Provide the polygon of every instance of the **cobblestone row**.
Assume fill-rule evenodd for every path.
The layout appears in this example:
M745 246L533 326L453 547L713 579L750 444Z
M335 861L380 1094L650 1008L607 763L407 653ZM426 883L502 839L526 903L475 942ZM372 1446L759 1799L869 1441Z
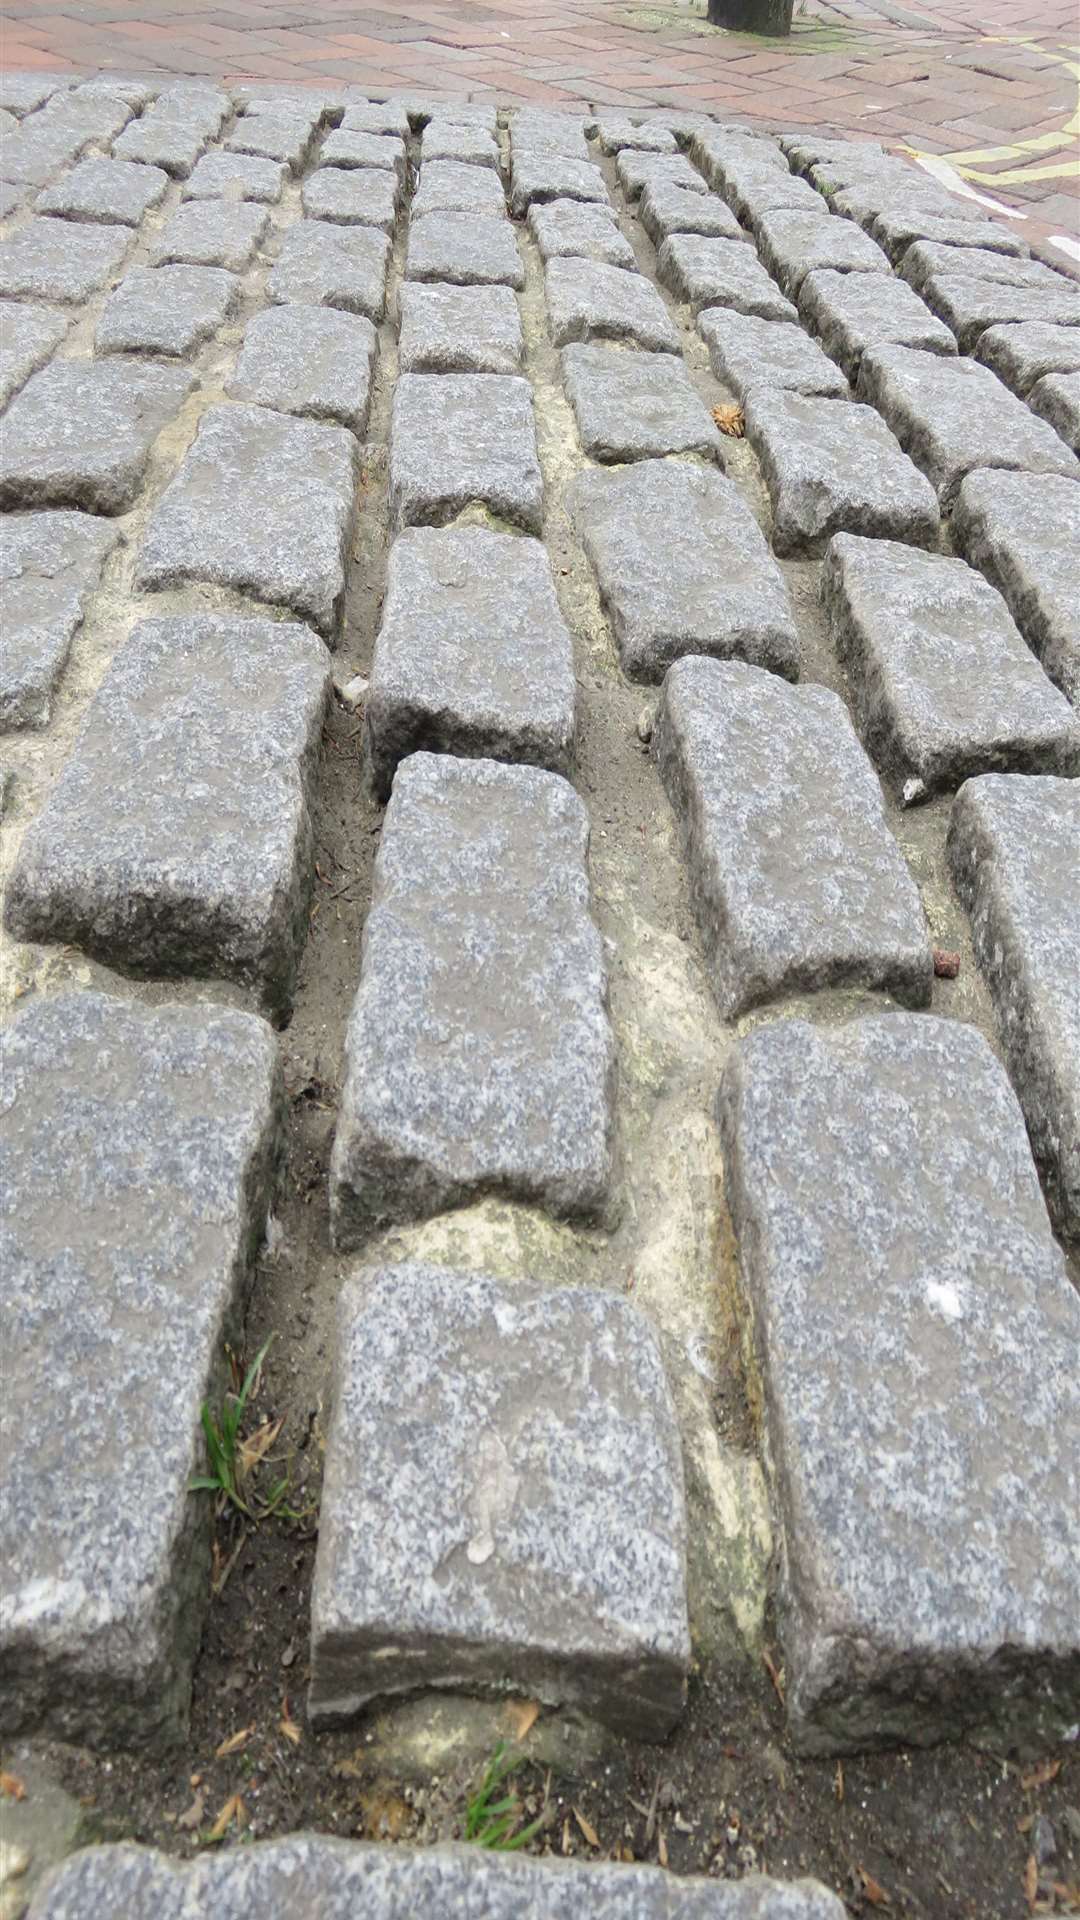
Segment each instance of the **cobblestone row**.
M20 1438L0 1486L0 1542L17 1572L18 1603L0 1641L0 1681L12 1727L119 1745L182 1735L206 1585L206 1508L188 1497L200 1401L214 1385L274 1197L283 1123L279 1055L333 1089L307 1273L336 1362L311 1627L310 1725L335 1726L378 1698L417 1686L523 1692L654 1740L678 1719L692 1658L744 1657L775 1586L793 1740L807 1753L979 1734L1054 1739L1080 1714L1075 1244L1080 1238L1078 676L1077 290L1006 230L869 143L817 141L492 111L179 83L126 96L79 85L30 107L0 148L12 212L1 234L3 715L15 777L3 848L9 1022L3 1119L22 1387L0 1416ZM175 1871L125 1848L77 1861L31 1911L55 1920L130 1882L126 1912L265 1906L278 1868L388 1918L452 1896L542 1915L582 1911L577 1867L369 1853L314 1839ZM106 1390L136 1431L162 1382L178 1418L129 1508L90 1437ZM826 1916L829 1895L768 1886L686 1889L680 1913ZM713 1413L726 1334L737 1324L759 1459L718 1436ZM674 1913L667 1881L597 1866L590 1897L604 1915ZM74 1410L64 1434L42 1429L32 1384L44 1361ZM348 719L363 760L318 751ZM367 911L356 833L379 841ZM960 979L935 978L933 946L959 950Z

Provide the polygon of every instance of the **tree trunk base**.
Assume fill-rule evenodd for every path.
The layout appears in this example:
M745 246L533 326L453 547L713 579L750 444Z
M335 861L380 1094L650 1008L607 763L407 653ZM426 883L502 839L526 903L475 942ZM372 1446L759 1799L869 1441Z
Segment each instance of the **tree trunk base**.
M793 0L708 0L708 19L710 23L730 30L773 36L784 36L791 32Z

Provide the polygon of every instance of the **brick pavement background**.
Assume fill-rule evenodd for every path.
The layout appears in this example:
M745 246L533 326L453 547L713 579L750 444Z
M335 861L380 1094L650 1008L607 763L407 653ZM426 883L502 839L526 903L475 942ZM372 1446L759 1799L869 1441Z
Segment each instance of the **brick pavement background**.
M751 122L865 130L881 140L951 157L982 191L1030 213L1039 238L1054 231L1076 238L1080 221L1080 53L1073 0L988 0L988 4L929 5L922 0L799 0L790 41L755 39L708 28L703 0L643 6L616 0L371 0L183 0L8 0L0 26L0 67L148 71L314 83L347 82L380 93L409 92L493 100L509 106L530 102L627 108L697 108Z

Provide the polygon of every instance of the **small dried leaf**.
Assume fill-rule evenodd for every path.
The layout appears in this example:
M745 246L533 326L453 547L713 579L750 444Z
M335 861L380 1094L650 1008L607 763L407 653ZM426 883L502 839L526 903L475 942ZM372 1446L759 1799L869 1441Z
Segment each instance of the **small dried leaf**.
M664 1868L668 1868L668 1849L664 1830L660 1827L657 1838L657 1851L659 1864Z
M569 1855L571 1850L571 1832L569 1818L564 1818L562 1836L561 1847L563 1855Z
M1031 1831L1034 1824L1035 1817L1035 1813L1029 1813L1016 1822L1016 1831L1020 1834L1025 1834Z
M721 432L732 437L743 437L745 432L745 421L743 409L739 404L724 404L716 406L712 411L715 423Z
M507 1702L506 1716L513 1730L514 1741L518 1744L523 1743L540 1714L540 1703L530 1700Z
M280 1418L276 1421L265 1421L251 1436L240 1442L238 1450L242 1477L248 1476L264 1457L280 1433L284 1418Z
M287 1714L279 1724L278 1732L294 1746L300 1746L302 1739L301 1728Z
M176 1824L179 1829L196 1830L201 1824L204 1816L205 1806L205 1795L203 1791L197 1791L189 1808L177 1817Z
M845 1793L844 1775L842 1763L838 1760L834 1781L834 1792L838 1803L844 1803Z
M960 974L961 956L959 952L935 947L932 950L933 967L936 978L954 979Z
M235 1820L239 1828L246 1824L246 1814L240 1794L233 1794L225 1802L207 1836L208 1841L215 1842L223 1838L230 1824Z
M578 1808L574 1805L573 1809L574 1817L581 1832L587 1842L591 1847L599 1849L600 1845L599 1837L595 1829Z
M221 1742L215 1751L215 1759L221 1759L242 1749L255 1730L254 1724L238 1730L232 1735Z
M1023 1790L1030 1791L1041 1787L1053 1781L1061 1771L1063 1758L1059 1757L1047 1761L1021 1777L1020 1784Z
M1034 1853L1030 1853L1026 1864L1023 1881L1023 1890L1029 1909L1034 1911L1038 1892L1038 1863Z
M21 1801L26 1798L26 1790L23 1781L13 1773L5 1771L0 1771L0 1793L17 1801Z
M783 1671L779 1669L767 1650L765 1650L762 1657L765 1666L781 1704L785 1704L786 1698Z
M887 1907L891 1905L891 1897L883 1887L860 1865L856 1870L863 1896L870 1904L876 1907Z

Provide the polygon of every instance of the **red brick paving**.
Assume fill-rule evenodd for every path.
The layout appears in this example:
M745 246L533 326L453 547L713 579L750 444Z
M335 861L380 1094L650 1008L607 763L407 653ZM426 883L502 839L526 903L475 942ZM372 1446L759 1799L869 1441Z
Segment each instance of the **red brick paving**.
M1076 132L1078 90L1075 0L959 0L948 7L919 0L802 0L790 42L762 41L703 29L703 1L600 0L450 0L310 0L306 7L267 0L10 0L0 18L0 67L178 73L285 82L353 84L373 93L404 93L598 107L705 109L752 123L866 131L887 142L947 154L974 147L1017 147L1014 157L982 164L983 175L1022 168L1033 177L983 187L1003 202L1031 209L1031 237L1080 231L1080 144ZM1025 152L1023 141L1068 130L1068 146Z

